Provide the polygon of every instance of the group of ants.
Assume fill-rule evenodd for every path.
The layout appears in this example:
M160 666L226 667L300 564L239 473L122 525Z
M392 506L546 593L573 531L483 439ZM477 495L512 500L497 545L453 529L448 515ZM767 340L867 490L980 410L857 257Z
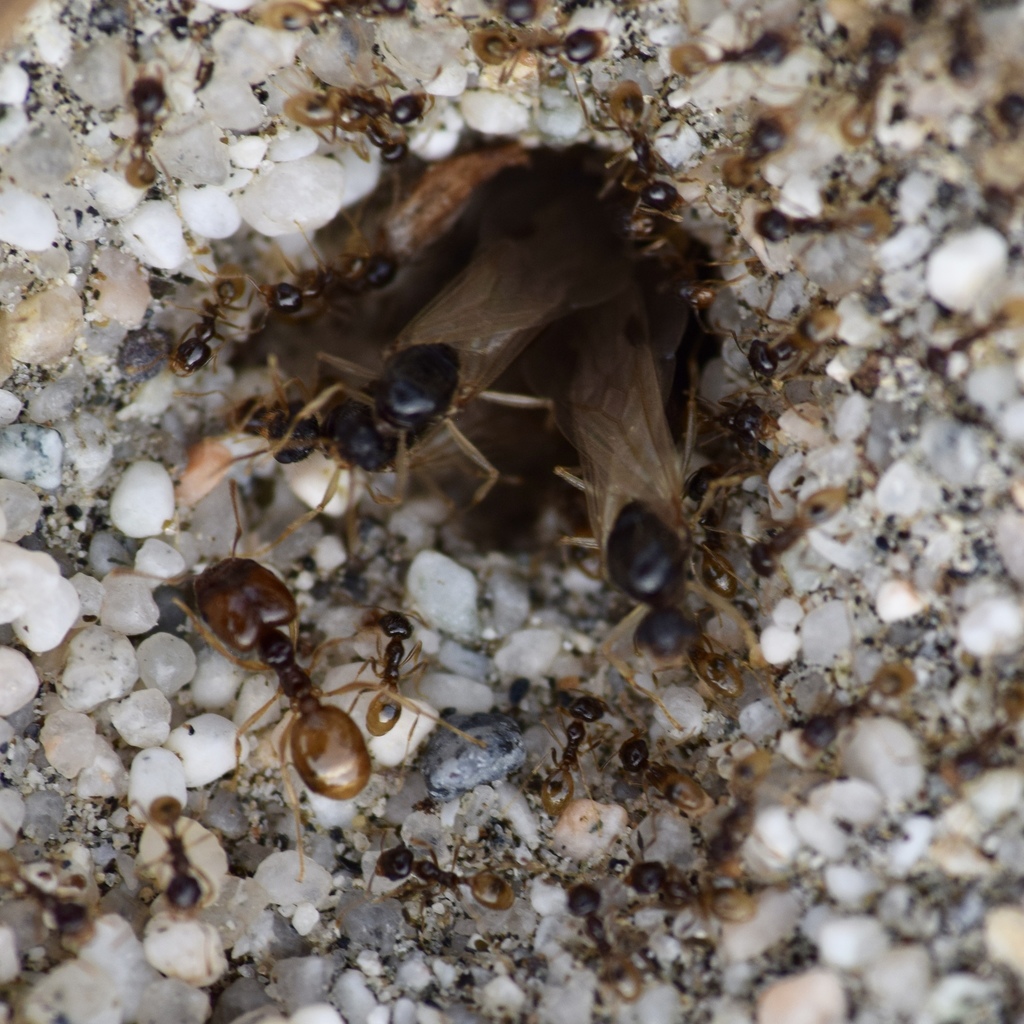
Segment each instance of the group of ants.
M395 473L402 489L419 452L443 432L487 477L473 498L482 501L499 474L454 421L471 402L542 403L579 455L580 473L562 473L586 493L592 536L573 540L598 552L605 579L636 606L601 649L622 676L671 716L654 691L641 688L631 663L640 658L652 671L688 664L726 708L743 694L744 681L734 655L707 636L701 617L730 616L748 641L751 631L736 606L741 580L725 550L723 521L731 482L767 472L776 420L749 396L718 410L713 424L718 456L687 477L683 468L697 441L697 401L691 399L680 431L665 414L670 381L647 341L643 298L636 287L608 285L633 274L618 257L609 259L610 274L595 273L587 232L553 256L565 224L548 211L526 237L483 239L466 267L399 335L383 355L379 375L331 357L333 376L312 398L290 399L285 388L248 404L240 429L267 441L266 453L284 465L323 452L341 469L363 474ZM259 561L233 554L206 567L194 580L194 616L210 644L247 669L273 673L290 713L278 751L311 792L340 801L354 798L366 787L373 768L361 728L299 661L297 604L287 584ZM709 309L723 282L695 274L681 226L683 201L653 143L649 105L637 83L624 80L604 100L608 115L627 143L614 172L615 220L635 266L651 260L676 269L660 276L680 305L680 321ZM326 261L274 284L256 284L242 272L218 275L195 323L180 336L167 359L174 373L188 377L216 359L227 328L251 291L265 307L260 322L307 318L340 301L388 287L424 245L390 246L382 244ZM756 787L770 769L771 755L762 749L733 765L729 808L705 840L706 869L698 879L667 861L637 860L622 877L634 894L670 910L692 907L717 920L747 920L757 904L743 880L741 849L752 825ZM390 164L406 157L405 128L422 118L431 100L422 94L325 87L290 98L285 115L333 140L343 134L365 140ZM376 690L365 711L365 732L383 737L406 715L423 713L401 691L401 684L424 668L409 614L376 610L365 621L379 636L373 683L357 679L338 692ZM601 33L587 31L556 38L524 28L538 13L534 0L505 0L502 11L512 27L477 32L473 49L485 63L508 64L528 49L579 67L603 52ZM488 911L507 911L516 900L512 883L490 868L467 874L440 868L434 855L403 843L381 850L374 875L390 882L416 881L422 890L463 890ZM817 358L837 327L835 310L822 305L771 339L756 337L745 346L751 370L767 396ZM576 690L563 694L564 742L537 789L543 810L556 818L573 799L582 755L596 746L592 732L612 709L599 697ZM72 945L91 934L92 913L81 897L84 884L0 854L0 883L36 900L49 926ZM692 776L656 758L639 728L616 751L622 777L644 795L697 819L715 803ZM162 898L173 913L196 914L210 891L183 838L184 808L169 796L138 812L164 838L169 879ZM402 207L406 234L431 236L452 225L471 195L500 171L527 162L518 148L489 163L472 154L451 158L442 172L466 184L450 208L425 208L420 194ZM567 891L567 904L604 963L604 977L625 999L639 995L643 981L631 957L616 953L602 914L600 889L579 881ZM749 548L751 570L770 577L787 551L844 505L847 492L837 487L805 498L792 520ZM160 76L143 73L130 91L137 122L126 178L139 187L151 187L159 173L149 151L167 100ZM887 213L864 206L850 213L801 221L769 208L757 216L756 231L770 243L803 231L849 230L870 238L888 233ZM792 126L783 113L767 112L753 122L748 143L725 163L722 174L732 185L753 181L762 162L787 144ZM885 21L869 36L857 110L862 118L902 46L901 29ZM778 64L791 49L789 33L770 29L716 61ZM279 0L267 7L281 28L299 29L332 7L330 0ZM824 751L855 707L804 723L805 745ZM501 374L520 357L536 393L528 397L488 391ZM681 74L712 63L701 48L689 43L672 56ZM907 678L890 672L875 687L887 698L907 689ZM405 11L403 0L381 0L386 17ZM300 802L286 769L282 774L297 819ZM692 612L692 595L707 603L702 613ZM260 720L262 707L239 732Z

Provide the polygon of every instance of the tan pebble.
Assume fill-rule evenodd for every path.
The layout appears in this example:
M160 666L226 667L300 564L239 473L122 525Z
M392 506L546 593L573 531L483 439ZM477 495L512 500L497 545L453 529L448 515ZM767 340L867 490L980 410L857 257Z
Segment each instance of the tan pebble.
M214 984L228 967L217 929L201 921L180 919L167 912L155 915L147 925L143 945L146 961L165 976L173 977L193 986L204 987Z
M985 940L988 953L992 960L1011 968L1020 978L1024 978L1024 909L1016 906L1001 906L990 910L986 916L985 925Z
M839 1024L846 1019L846 998L837 976L833 972L825 970L814 970L777 982L763 992L758 1000L757 1015L757 1024Z
M604 855L618 839L625 836L628 816L624 808L616 804L606 804L587 799L578 799L570 802L560 814L553 831L553 840L556 849L563 855L579 861L592 860Z
M59 285L30 295L11 312L0 312L0 346L9 357L18 362L46 367L58 365L71 351L83 327L82 301L77 292L68 285Z
M147 276L143 273L137 260L126 252L111 248L102 250L95 259L95 272L91 281L97 286L98 296L93 306L93 313L99 320L112 320L131 329L139 327L152 299Z

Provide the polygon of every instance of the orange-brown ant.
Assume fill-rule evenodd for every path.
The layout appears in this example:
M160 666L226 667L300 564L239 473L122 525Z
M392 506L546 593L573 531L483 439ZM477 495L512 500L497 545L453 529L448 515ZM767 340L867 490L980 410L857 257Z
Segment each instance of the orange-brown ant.
M581 695L573 700L568 707L570 719L566 726L566 742L560 759L551 751L555 767L541 782L540 795L545 811L552 816L559 815L573 797L575 790L572 773L579 770L579 754L587 733L587 724L598 721L604 716L606 709L604 702L590 695Z
M598 914L601 902L601 895L598 889L586 883L578 883L567 890L567 908L570 914L583 920L585 933L594 944L604 963L600 974L601 980L612 988L621 999L630 1002L638 998L642 990L642 977L629 956L615 953L604 923Z
M833 487L816 492L802 501L794 519L766 540L757 542L750 549L751 566L758 575L771 577L777 569L779 557L791 548L811 529L824 523L838 512L847 499L846 487Z
M775 66L781 63L788 55L792 47L789 36L780 30L766 29L750 45L736 49L724 49L719 57L713 58L704 47L693 43L680 44L669 52L669 64L678 75L691 76L698 74L715 65L731 63L758 63Z
M657 794L689 817L697 817L711 808L711 800L700 785L691 777L661 762L651 762L648 742L641 734L636 733L620 745L618 755L624 772L638 784L651 787Z
M440 868L431 849L429 858L416 858L411 848L403 843L381 852L375 868L375 874L392 882L401 882L413 875L430 888L446 888L456 893L462 885L468 887L473 898L482 906L490 910L505 911L512 907L515 897L512 887L508 881L488 868L467 876Z

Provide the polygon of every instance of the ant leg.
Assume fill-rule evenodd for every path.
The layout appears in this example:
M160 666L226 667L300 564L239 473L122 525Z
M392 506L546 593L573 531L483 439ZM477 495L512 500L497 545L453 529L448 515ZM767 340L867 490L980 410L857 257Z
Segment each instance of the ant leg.
M486 474L486 479L478 488L473 497L473 505L479 504L486 496L500 478L499 472L476 447L454 424L450 418L444 422L450 435L457 445L466 456Z
M559 539L559 543L564 546L568 546L591 550L600 550L600 544L596 538L571 536L573 537L563 537Z
M291 720L281 734L278 749L278 754L281 766L281 776L285 786L287 799L292 809L296 832L296 846L299 857L299 872L297 880L301 883L304 879L304 852L302 838L302 826L301 809L299 795L288 770L289 762L286 755L292 730L296 721L294 713Z
M479 393L476 398L504 407L526 409L542 409L552 413L555 405L551 399L528 395L487 390Z
M572 473L566 467L556 466L554 469L554 474L578 490L582 491L586 491L586 485L582 477Z
M236 731L236 760L240 769L241 764L241 741L244 734L256 724L259 720L273 705L281 695L280 689L258 709L248 717Z
M259 558L272 550L303 526L310 522L323 512L337 493L339 483L343 467L336 466L329 481L323 497L316 507L305 512L283 530L281 534L272 541L258 549L253 556Z

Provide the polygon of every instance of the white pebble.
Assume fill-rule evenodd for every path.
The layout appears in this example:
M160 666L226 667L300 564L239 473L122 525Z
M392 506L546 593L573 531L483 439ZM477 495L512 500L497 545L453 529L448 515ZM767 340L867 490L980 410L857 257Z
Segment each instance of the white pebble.
M526 995L513 979L505 975L497 975L480 990L480 1006L488 1017L517 1018L525 1003Z
M674 742L683 742L703 732L705 705L704 701L696 691L688 687L669 687L659 692L663 707L654 704L654 718Z
M307 901L297 905L291 920L292 926L300 936L308 936L320 921L320 913L315 906Z
M831 818L854 826L861 827L872 825L879 819L883 806L883 799L880 790L869 782L858 778L851 778L822 784L814 789L809 796L808 802L810 806Z
M317 568L323 573L330 573L342 566L347 561L347 553L344 546L339 538L331 534L326 534L314 545L313 556L317 564Z
M16 61L12 60L0 67L0 103L13 106L18 106L24 103L28 93L30 82L27 72Z
M996 824L1019 807L1024 799L1024 774L1019 769L1006 767L989 770L964 785L964 793L973 809L985 826L990 827Z
M837 860L845 854L848 846L848 835L828 815L809 807L802 807L795 813L793 820L794 827L801 841L821 856L829 860Z
M783 629L794 630L804 618L804 611L802 605L797 601L791 598L784 598L777 603L772 612L772 620L775 625Z
M290 1015L288 1019L288 1024L345 1024L337 1010L328 1003L313 1003L300 1008Z
M723 922L720 950L726 962L737 963L754 959L778 943L784 940L795 931L801 912L800 903L794 893L776 889L766 889L758 896L754 915L745 921L733 922Z
M126 1021L137 1019L142 992L146 985L158 979L156 972L146 964L142 944L136 936L130 924L123 918L115 914L104 914L95 921L93 934L79 952L80 959L92 964L108 974L122 1004Z
M562 648L561 634L557 630L543 629L523 629L509 635L494 656L494 666L505 676L535 679L545 674Z
M112 706L110 710L111 723L128 745L141 748L156 747L161 745L167 740L170 730L171 706L163 693L155 689L144 689L132 693L122 701Z
M8 184L0 187L0 240L18 248L33 252L47 250L57 238L58 228L56 216L48 203L24 190Z
M181 221L173 204L162 200L142 202L137 210L122 222L121 229L125 243L141 262L155 268L167 270L177 270L189 257L189 249L184 237Z
M126 216L137 207L146 193L146 189L137 189L128 184L122 171L120 174L104 170L85 172L82 183L91 195L100 214L107 219L119 219Z
M195 674L191 682L190 690L193 701L197 707L212 710L223 708L234 700L244 677L244 671L233 662L211 649L204 649L198 657Z
M928 997L931 986L931 966L928 952L924 947L917 945L907 945L890 950L887 955L870 965L864 973L864 981L878 1006L885 1007L888 1012L903 1019L921 1019L918 1015ZM932 1021L946 1019L941 1017L931 1017Z
M0 507L6 523L6 528L2 538L10 542L15 542L34 531L42 510L42 502L34 490L26 484L7 479L0 479Z
M593 861L605 855L619 838L624 837L628 821L628 815L624 808L617 804L607 804L588 799L576 799L569 802L559 816L552 832L553 845L562 855L581 862Z
M992 597L978 602L960 620L958 630L960 642L969 653L978 657L985 657L1012 652L1019 647L1024 627L1019 603L1011 597Z
M20 414L24 404L14 395L10 392L5 390L0 390L0 426L6 426L15 422Z
M192 680L197 670L197 658L191 647L184 639L165 632L159 632L151 635L141 642L137 650L139 673L145 685L154 688L169 698Z
M241 225L241 216L235 203L229 194L222 189L214 186L201 187L185 187L180 190L179 201L181 212L186 224L192 232L202 237L213 239L227 238L235 233Z
M180 759L172 752L164 748L155 747L140 751L133 759L129 772L128 795L129 812L137 819L144 820L152 803L159 798L172 797L184 808L187 797L187 791L184 768Z
M847 1018L846 998L839 980L832 971L816 969L775 982L761 993L757 1006L757 1024L843 1024Z
M924 485L919 471L907 461L898 460L891 465L880 478L875 491L875 498L879 512L883 515L893 515L905 518L911 518L921 510L925 502Z
M460 713L469 714L491 711L495 701L494 691L486 684L454 674L439 672L433 672L425 675L417 690L423 698L436 708L445 709L452 708Z
M45 756L52 767L66 778L73 779L92 761L96 728L95 723L87 715L65 710L58 710L47 715L40 734L40 740Z
M78 959L71 959L41 977L28 994L20 1010L23 1020L45 1024L121 1024L125 1018L120 996L108 973L91 963Z
M149 538L140 546L135 559L135 568L136 572L155 581L171 579L182 574L186 567L182 554L164 541L154 538Z
M30 661L20 652L9 647L0 647L0 718L9 716L34 699L39 687L38 674Z
M58 575L46 575L39 578L31 597L31 603L20 617L12 623L15 637L33 653L42 653L58 647L79 618L80 606L77 590L69 581Z
M417 555L410 566L406 581L409 602L431 627L458 637L471 639L479 635L479 620L477 608L478 583L474 574L447 557L435 551L425 550Z
M876 611L880 620L885 623L891 623L915 616L925 608L924 600L912 584L904 580L888 580L880 586L875 596Z
M251 184L236 197L240 214L249 225L261 233L272 237L302 231L313 232L333 219L342 208L346 171L338 161L319 155L313 155L302 159L273 165L255 176Z
M831 600L824 603L807 614L802 623L800 633L804 659L808 665L830 665L839 657L849 651L853 640L849 617L845 603L841 600Z
M16 936L13 930L9 925L3 924L0 928L0 985L7 985L19 976L21 968Z
M327 496L331 487L335 488L322 511L326 516L339 516L345 512L353 499L355 482L350 471L346 469L339 469L336 463L321 452L315 452L299 462L285 464L281 469L291 492L311 509L318 508Z
M126 536L134 538L150 537L162 532L174 516L174 490L170 474L161 464L151 461L143 460L131 464L124 472L111 497L110 504L110 518L114 526Z
M20 792L14 789L1 789L0 794L0 850L9 850L15 845L26 814L26 807Z
M553 915L560 916L565 912L567 904L567 896L566 889L561 885L547 881L541 876L535 876L528 884L530 903L536 913L543 917Z
M823 875L826 890L831 899L840 904L853 907L860 906L880 889L880 882L877 876L869 870L848 864L830 864L825 867Z
M146 926L143 948L148 963L166 976L180 979L188 984L199 987L209 986L218 981L228 966L221 944L219 933L213 925L195 920L180 919L165 912L154 916Z
M461 113L470 128L483 134L492 135L509 135L518 134L526 130L530 122L530 113L527 107L517 99L515 93L485 89L472 89L463 93L460 102Z
M157 625L160 614L147 581L140 576L115 570L103 579L104 596L100 612L100 624L110 629L131 636L147 633Z
M94 739L90 761L78 774L75 792L80 799L98 799L119 798L127 792L128 774L119 757L106 737L97 735Z
M73 637L69 644L66 665L57 686L58 695L67 709L75 711L91 711L107 700L118 699L130 692L138 677L138 665L134 649L125 636L103 627L89 625Z
M330 873L322 866L308 858L304 859L304 870L300 879L300 857L296 850L273 853L261 861L255 872L254 879L266 892L273 905L295 905L306 902L318 907L329 893L333 885Z
M924 774L919 743L913 733L899 721L886 717L875 717L857 721L841 738L843 768L849 775L872 783L881 792L889 808L895 808L916 797L924 784Z
M876 918L865 916L833 918L825 923L818 934L817 941L821 958L828 965L847 970L861 969L880 957L887 949L889 944L884 927Z
M165 746L179 756L184 767L187 787L192 788L206 785L237 767L236 741L240 741L242 760L248 753L248 743L245 737L239 737L236 728L230 720L219 715L208 713L191 719L172 731Z
M979 226L951 235L929 255L926 273L927 291L935 301L948 308L958 312L968 312L986 292L992 292L1001 284L1006 272L1008 256L1008 245L1006 239L992 227Z
M794 827L792 817L786 809L778 805L770 805L758 811L749 836L744 844L744 853L751 866L762 874L768 875L781 870L791 863L800 848L800 839Z
M800 651L801 642L799 637L794 631L781 628L775 625L770 625L763 630L760 638L761 652L766 662L772 665L783 665L793 660Z

